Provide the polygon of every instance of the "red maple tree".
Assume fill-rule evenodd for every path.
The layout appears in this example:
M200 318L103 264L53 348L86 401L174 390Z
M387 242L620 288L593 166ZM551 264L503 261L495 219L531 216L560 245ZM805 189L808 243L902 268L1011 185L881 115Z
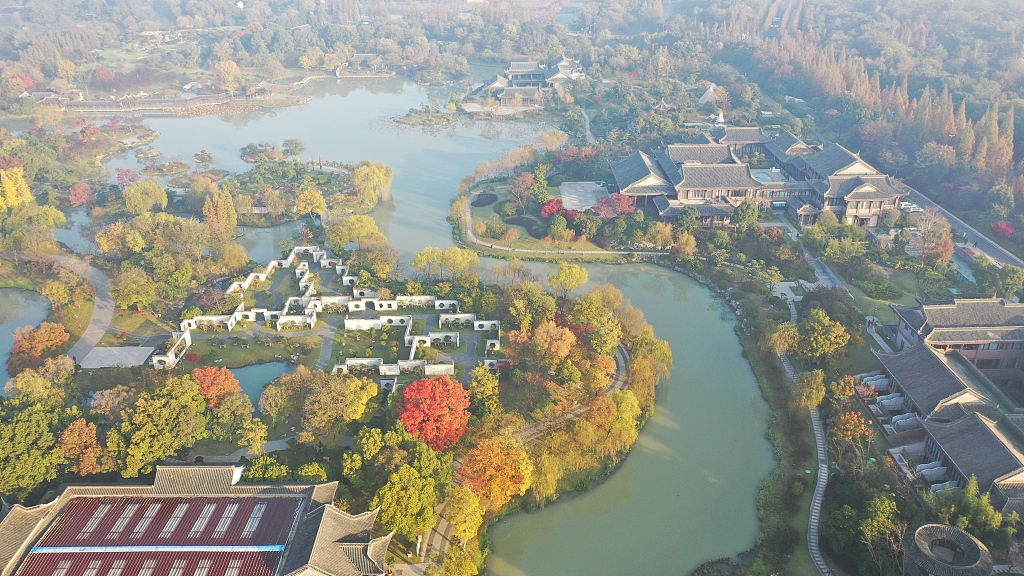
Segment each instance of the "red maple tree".
M456 442L465 434L470 414L468 410L470 403L469 394L460 383L446 375L417 380L404 388L398 406L399 417L408 431L422 440L434 450L442 450Z
M92 200L92 191L88 184L80 182L71 186L69 192L71 205L75 207L80 207L88 205Z
M199 385L200 392L211 409L216 407L223 398L229 394L241 392L241 388L238 381L232 372L224 367L200 367L193 370L192 375Z
M9 373L13 376L29 368L36 368L42 365L45 359L54 356L59 348L69 341L70 335L62 324L47 322L42 322L38 328L29 326L16 329L14 336L14 344L11 350L8 362Z

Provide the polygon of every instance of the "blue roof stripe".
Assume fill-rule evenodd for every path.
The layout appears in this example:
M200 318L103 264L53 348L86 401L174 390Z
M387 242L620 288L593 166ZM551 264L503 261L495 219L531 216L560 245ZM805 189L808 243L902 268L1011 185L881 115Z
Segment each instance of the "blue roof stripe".
M142 546L66 546L62 547L54 546L39 546L31 548L30 553L46 554L65 553L121 553L144 552L272 552L283 552L285 545L226 546L204 545L189 546L185 545L144 545Z

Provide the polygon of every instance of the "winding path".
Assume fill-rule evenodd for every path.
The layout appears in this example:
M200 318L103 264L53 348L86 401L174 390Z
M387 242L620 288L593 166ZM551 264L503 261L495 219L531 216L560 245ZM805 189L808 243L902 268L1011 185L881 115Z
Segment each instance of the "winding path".
M822 556L819 545L819 526L822 509L822 504L829 475L829 468L823 428L821 423L820 416L817 409L811 409L810 412L815 439L818 464L816 484L812 498L808 523L807 540L809 553L821 576L832 576L832 571L825 562Z
M590 119L585 109L581 108L582 115L585 123L585 140L587 144L592 145L597 144L597 140L591 131L590 126Z

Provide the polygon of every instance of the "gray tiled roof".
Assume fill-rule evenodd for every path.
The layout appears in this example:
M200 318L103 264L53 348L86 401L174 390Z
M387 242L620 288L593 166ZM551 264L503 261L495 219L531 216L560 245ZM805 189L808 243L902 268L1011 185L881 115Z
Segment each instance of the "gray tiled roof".
M332 576L355 576L382 575L386 573L385 553L393 533L373 540L371 532L379 510L375 510L357 515L351 515L332 506L324 506L313 511L302 520L297 530L284 567L284 574L290 574L309 566Z
M977 300L956 300L951 304L928 304L921 306L929 328L1006 327L1024 327L1024 303L1014 303L999 299L981 299Z
M748 164L706 164L702 165L685 165L681 167L683 182L675 187L680 190L687 189L703 190L726 189L755 189L760 187L760 183L751 177Z
M783 132L765 142L765 148L777 158L784 159L787 155L804 154L812 152L811 148L801 140L789 132Z
M519 62L511 62L506 72L515 73L525 73L542 71L536 61L521 61Z
M982 394L963 379L962 368L952 364L955 360L946 357L924 343L920 343L899 353L887 353L877 352L876 355L887 373L894 379L926 418L933 413L945 400L968 391L972 391L982 398Z
M704 132L699 132L692 135L685 135L681 137L682 143L687 144L709 144L713 143L712 139Z
M907 576L929 575L934 576L989 576L994 569L991 554L985 545L976 538L963 530L944 524L931 523L910 525L903 534L901 545L904 555L903 567ZM960 552L954 562L933 552L933 544L937 541L951 542Z
M816 153L800 157L799 159L806 163L815 172L823 178L834 175L839 171L857 162L862 162L859 157L840 145L832 143L827 145L820 151Z
M675 191L670 184L667 176L658 165L646 154L638 151L617 162L610 165L613 176L620 191L633 195L675 194ZM650 176L655 177L659 182L654 185L643 186L643 190L630 189L630 187Z
M719 143L738 144L752 144L765 142L769 139L764 135L759 127L740 127L728 126L725 130L725 135L720 138Z
M34 540L33 536L44 527L43 522L51 508L44 506L38 506L27 508L17 505L10 509L0 522L0 574L8 574L13 572L14 564L23 553L25 547L29 546Z
M699 215L703 217L731 217L736 208L728 202L713 202L709 201L699 202L688 202L676 200L672 200L662 195L653 198L653 202L661 217L676 217L681 215L683 209L689 207L696 209Z
M678 186L682 181L683 177L678 164L674 163L665 148L654 148L651 155L652 159L656 162L661 171L667 178L672 186Z
M729 146L720 144L672 144L665 147L668 157L673 163L680 164L698 163L705 164L725 164L738 163Z
M822 210L798 196L794 196L787 199L788 206L799 214L820 214Z
M911 330L918 333L925 323L925 319L921 311L920 307L912 307L890 304L890 308L903 320L908 324Z
M1024 469L1024 457L1013 444L1009 438L999 430L995 422L975 412L952 423L941 423L925 421L925 426L928 432L958 469L967 477L976 476L981 490L986 493L996 480L1006 475Z
M829 176L828 181L828 187L824 192L825 197L838 197L850 200L891 200L907 193L892 182L887 175L878 175L844 177L842 176Z

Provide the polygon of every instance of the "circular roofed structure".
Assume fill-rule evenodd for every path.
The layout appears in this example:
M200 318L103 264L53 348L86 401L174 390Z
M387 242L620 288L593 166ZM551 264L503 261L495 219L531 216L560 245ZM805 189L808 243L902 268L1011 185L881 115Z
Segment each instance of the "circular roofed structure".
M986 546L975 537L960 529L945 524L929 523L911 525L904 534L902 542L904 557L904 568L907 576L989 576L992 572L992 557Z

